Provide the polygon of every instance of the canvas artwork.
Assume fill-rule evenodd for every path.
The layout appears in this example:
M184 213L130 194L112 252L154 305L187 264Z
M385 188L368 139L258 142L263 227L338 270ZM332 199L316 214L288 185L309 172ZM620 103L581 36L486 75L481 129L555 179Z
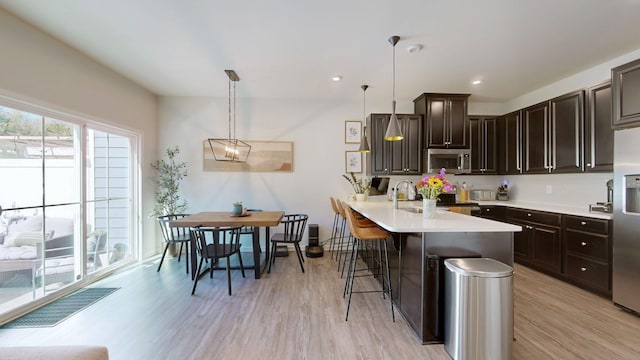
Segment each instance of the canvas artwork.
M204 139L203 144L203 167L204 171L248 172L293 172L293 142L277 141L256 141L244 140L252 147L246 162L238 162L216 161L208 141Z

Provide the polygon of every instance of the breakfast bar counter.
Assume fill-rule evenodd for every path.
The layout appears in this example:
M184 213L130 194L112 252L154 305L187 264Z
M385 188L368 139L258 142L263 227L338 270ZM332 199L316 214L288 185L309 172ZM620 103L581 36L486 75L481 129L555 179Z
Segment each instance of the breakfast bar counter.
M353 209L392 234L387 240L391 278L392 297L396 307L407 321L423 344L442 343L443 338L442 301L439 297L444 288L444 270L443 261L448 258L463 257L485 257L492 258L508 265L513 266L513 233L523 230L518 226L438 209L433 219L423 219L417 208L421 208L421 201L400 201L398 209L394 209L391 201L385 200L352 201L348 203Z

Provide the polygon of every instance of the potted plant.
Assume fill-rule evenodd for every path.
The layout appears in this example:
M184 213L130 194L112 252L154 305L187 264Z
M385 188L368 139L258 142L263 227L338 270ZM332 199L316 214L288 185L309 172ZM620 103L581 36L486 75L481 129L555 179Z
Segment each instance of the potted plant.
M186 162L177 161L176 156L180 153L179 146L166 149L166 154L168 161L161 159L151 164L157 175L155 181L157 187L155 199L156 203L152 215L155 216L175 214L179 214L185 211L187 207L187 202L181 199L179 192L180 181L187 176Z
M183 213L187 207L187 201L180 198L179 189L181 180L187 176L187 163L175 159L180 152L179 147L175 147L166 149L166 156L168 161L161 159L151 164L152 168L156 171L156 176L155 180L156 186L155 205L151 215L156 216L170 215ZM168 251L171 256L176 256L175 244L170 244Z
M342 175L352 186L355 192L357 201L361 201L366 200L369 191L370 181L366 176L360 179L357 179L354 173L350 172L350 177L345 174Z

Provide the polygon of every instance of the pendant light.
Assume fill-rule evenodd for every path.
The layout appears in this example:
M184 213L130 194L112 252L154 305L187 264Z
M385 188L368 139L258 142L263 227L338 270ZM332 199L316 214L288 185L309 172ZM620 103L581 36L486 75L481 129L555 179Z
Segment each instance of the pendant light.
M364 84L366 85L361 85L361 89L363 90L363 116L364 124L365 124L363 133L358 151L363 153L367 153L370 152L370 148L366 135L366 90L368 89L368 85Z
M251 149L251 145L235 137L236 94L236 83L240 80L237 74L234 70L224 70L229 79L228 84L229 93L228 130L228 136L226 139L218 138L210 138L208 141L214 155L215 161L240 162L246 162ZM233 132L232 134L231 99L231 85L233 82Z
M392 44L393 48L393 89L392 112L388 126L385 135L384 139L387 141L398 141L403 139L403 135L400 128L396 114L395 86L395 47L400 38L399 36L395 35L389 38L388 41Z

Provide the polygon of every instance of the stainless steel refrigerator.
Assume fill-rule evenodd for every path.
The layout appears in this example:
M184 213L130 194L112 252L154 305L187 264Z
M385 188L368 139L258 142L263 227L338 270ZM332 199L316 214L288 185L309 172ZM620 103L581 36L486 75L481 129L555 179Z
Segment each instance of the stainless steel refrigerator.
M636 312L640 314L640 127L615 131L614 138L614 193L613 206L614 210L613 229L613 260L612 297L615 304Z

